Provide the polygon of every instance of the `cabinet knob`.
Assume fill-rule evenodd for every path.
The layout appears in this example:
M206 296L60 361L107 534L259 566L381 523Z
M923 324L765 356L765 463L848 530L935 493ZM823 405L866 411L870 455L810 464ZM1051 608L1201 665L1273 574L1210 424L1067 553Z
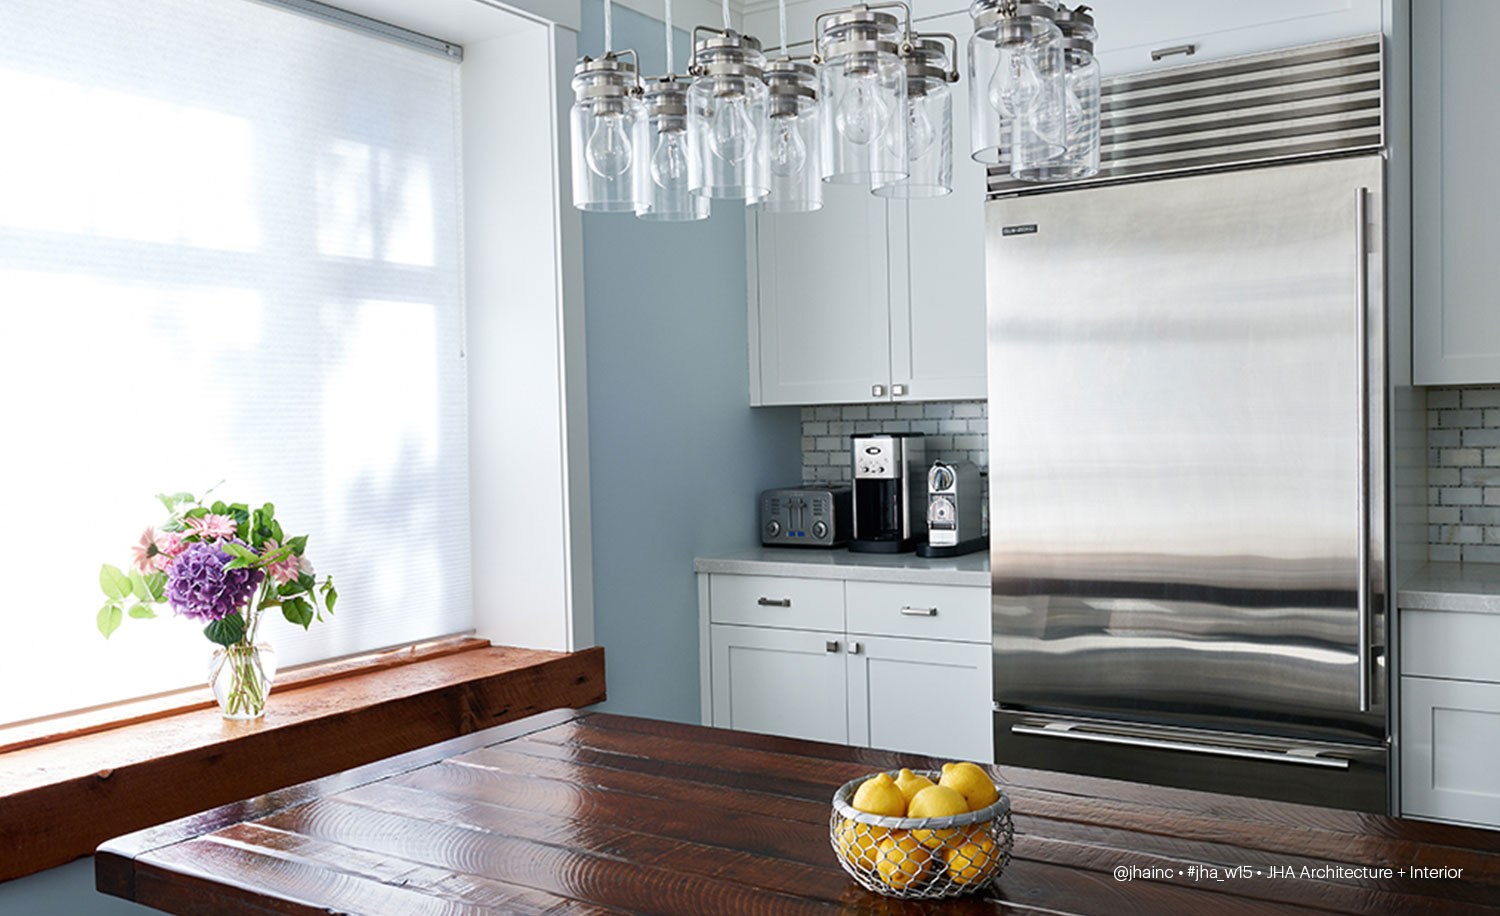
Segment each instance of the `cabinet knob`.
M937 615L938 611L937 607L921 607L903 606L900 610L900 614L908 616L921 616L932 617Z
M862 648L860 643L856 641L850 643L849 648L849 653L852 655L857 655L861 653Z
M908 387L903 384L892 384L892 396L899 397L907 395L908 391Z
M885 397L885 386L881 385L873 385L871 391L873 397Z
M759 606L768 607L778 607L789 608L791 605L791 598L778 598L760 597L757 602Z
M831 653L837 652L839 647L839 642L835 640L830 640L825 643L825 651Z

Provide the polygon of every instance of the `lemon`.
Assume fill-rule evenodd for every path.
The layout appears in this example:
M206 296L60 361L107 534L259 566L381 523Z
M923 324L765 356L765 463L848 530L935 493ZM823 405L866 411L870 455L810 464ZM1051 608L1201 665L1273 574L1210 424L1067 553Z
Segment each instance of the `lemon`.
M880 773L861 784L855 792L851 803L853 807L862 812L893 817L903 817L906 812L906 799L888 774Z
M941 855L945 862L949 878L956 883L966 885L976 883L983 880L996 856L996 848L993 839L988 834L968 837L969 841L959 846L942 849Z
M908 817L944 817L967 813L969 808L964 796L952 788L936 785L922 789L912 798L908 811ZM924 845L935 848L943 844L944 840L958 832L956 827L937 830L913 830L913 836Z
M978 810L993 804L998 800L999 794L993 782L985 771L975 764L967 762L944 764L938 784L955 790L965 798L970 811Z
M894 781L902 793L908 804L918 791L935 784L926 777L917 775L907 768L902 768Z
M863 829L853 821L844 818L836 833L836 840L840 851L850 863L863 870L873 870L876 866L876 841L867 828Z
M931 852L905 831L895 830L877 844L878 851L875 866L882 881L893 888L904 888L923 878L931 861Z

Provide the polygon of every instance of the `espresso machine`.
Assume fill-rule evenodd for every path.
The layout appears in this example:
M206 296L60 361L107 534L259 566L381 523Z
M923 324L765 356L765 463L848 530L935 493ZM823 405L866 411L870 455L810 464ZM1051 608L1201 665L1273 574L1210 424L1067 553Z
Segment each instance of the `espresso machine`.
M853 491L853 535L849 543L850 552L897 553L912 551L926 539L926 469L924 436L920 433L858 433L851 436Z

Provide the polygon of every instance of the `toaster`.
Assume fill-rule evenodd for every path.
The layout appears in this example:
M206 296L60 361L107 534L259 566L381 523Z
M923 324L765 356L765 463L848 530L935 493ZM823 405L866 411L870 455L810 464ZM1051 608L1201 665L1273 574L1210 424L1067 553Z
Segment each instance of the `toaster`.
M838 547L849 541L852 518L852 489L847 486L800 486L765 490L760 495L760 523L762 544L768 546Z

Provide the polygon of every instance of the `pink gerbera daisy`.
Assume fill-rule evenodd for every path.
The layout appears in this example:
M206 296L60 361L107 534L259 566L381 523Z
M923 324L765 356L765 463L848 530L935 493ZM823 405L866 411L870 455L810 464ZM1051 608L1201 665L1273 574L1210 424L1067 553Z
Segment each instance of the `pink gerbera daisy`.
M278 585L283 585L297 579L301 571L300 558L293 553L288 553L285 557L269 564L266 569ZM276 540L268 539L264 546L264 554L273 553L280 548Z
M157 533L153 527L147 527L138 544L131 547L132 565L143 574L166 571L171 564L172 558L166 551L168 538L165 533Z
M196 535L204 539L234 537L237 531L237 525L234 518L226 515L210 514L201 517L184 519L189 535Z

